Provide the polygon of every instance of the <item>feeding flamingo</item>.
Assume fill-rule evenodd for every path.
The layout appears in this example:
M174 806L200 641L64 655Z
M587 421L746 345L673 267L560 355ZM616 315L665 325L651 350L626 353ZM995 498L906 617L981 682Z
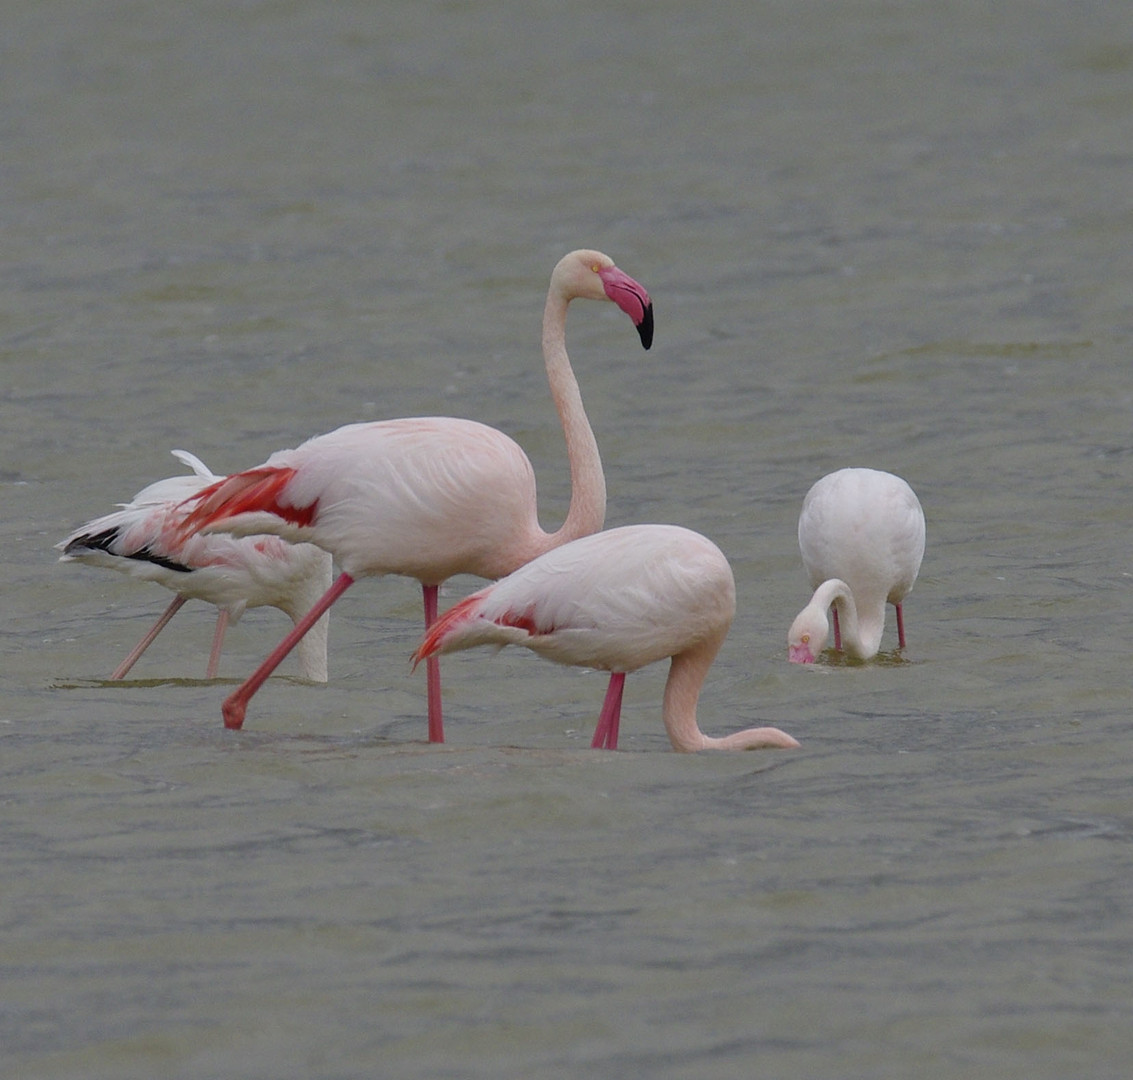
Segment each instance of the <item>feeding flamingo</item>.
M197 457L185 451L175 450L172 455L193 470L193 475L179 475L150 484L117 511L88 522L55 547L64 552L59 559L108 567L141 579L159 583L177 594L159 619L111 675L114 680L122 679L187 599L203 599L220 609L205 677L215 678L226 628L236 623L248 607L276 606L298 622L331 582L332 560L327 553L310 544L291 545L274 537L193 536L171 544L171 529L185 514L178 508L184 499L219 479ZM303 678L324 683L327 678L327 623L325 618L306 639L298 658Z
M730 627L735 609L735 587L730 565L715 544L699 534L675 525L625 526L585 537L550 551L454 605L435 622L414 654L414 660L484 644L520 644L556 662L611 671L610 681L591 747L616 749L625 675L655 661L672 658L661 711L673 749L688 752L709 749L795 748L800 744L777 728L753 728L715 739L700 732L695 711L702 684Z
M599 452L565 348L566 310L573 299L611 300L631 317L647 350L654 334L652 304L646 290L599 251L579 250L562 257L552 272L543 317L542 345L549 386L564 431L572 485L569 510L559 530L548 534L538 524L535 476L526 454L511 438L488 426L464 419L425 417L348 425L271 456L264 465L232 476L194 496L182 530L271 533L293 541L310 541L332 553L343 571L306 618L318 618L359 576L397 574L415 578L422 583L427 628L436 617L438 585L454 574L467 573L495 580L554 547L602 528L607 494ZM249 699L306 630L305 619L222 705L225 725L240 728ZM428 663L429 741L443 742L439 665L435 658Z
M791 662L812 663L823 650L829 630L826 612L834 605L835 646L862 660L877 654L884 630L886 603L895 605L899 647L906 646L902 603L917 578L925 547L925 519L919 500L905 480L887 472L862 468L847 468L828 474L814 484L805 498L798 525L799 548L814 592L811 600L794 621L788 634L788 655Z

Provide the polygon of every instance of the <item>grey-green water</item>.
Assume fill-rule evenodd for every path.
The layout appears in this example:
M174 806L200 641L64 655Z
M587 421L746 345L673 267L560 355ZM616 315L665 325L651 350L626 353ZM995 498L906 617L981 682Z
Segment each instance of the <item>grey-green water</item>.
M0 58L0 386L4 626L0 646L0 1072L18 1078L648 1077L652 1078L1124 1077L1133 1048L1129 501L1133 455L1133 15L1117 3L550 3L60 3L9 3ZM605 681L516 652L446 657L447 745L424 745L424 681L406 662L419 633L418 588L402 579L361 582L334 609L329 685L274 678L254 700L242 734L221 729L219 702L284 633L282 615L255 610L230 634L220 681L201 682L213 613L187 606L122 686L101 682L169 598L160 590L55 561L54 541L177 466L167 450L181 445L226 472L347 421L418 413L466 415L504 428L526 447L539 477L545 526L563 516L569 483L537 346L542 299L554 260L577 245L602 247L653 293L658 337L648 355L612 306L575 305L567 332L606 465L612 524L668 520L706 532L733 560L740 611L701 700L706 732L774 723L801 739L801 751L686 757L670 752L660 721L661 666L629 678L620 753L587 750ZM868 665L788 666L784 635L808 595L793 536L801 496L819 474L850 463L898 471L919 492L930 524L923 575L906 606L909 650Z

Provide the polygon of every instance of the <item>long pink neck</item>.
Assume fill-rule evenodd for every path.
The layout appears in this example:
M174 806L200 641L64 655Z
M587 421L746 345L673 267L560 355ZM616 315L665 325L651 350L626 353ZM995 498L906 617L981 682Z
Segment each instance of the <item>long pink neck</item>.
M705 749L728 750L742 750L762 748L796 748L799 744L793 737L774 727L751 728L722 737L707 736L701 731L697 722L696 709L701 688L723 640L722 634L673 657L663 699L663 718L673 749L683 752L694 752Z
M662 713L664 723L672 745L677 751L692 752L706 748L712 741L702 733L698 725L696 712L699 695L708 671L723 640L723 634L673 657L663 696Z
M571 540L597 532L603 527L606 507L606 487L598 445L584 408L579 388L568 357L565 339L566 318L569 299L553 282L546 301L543 322L542 347L552 398L563 428L571 477L572 493L567 515L559 529L551 534L545 534L543 551L557 547Z

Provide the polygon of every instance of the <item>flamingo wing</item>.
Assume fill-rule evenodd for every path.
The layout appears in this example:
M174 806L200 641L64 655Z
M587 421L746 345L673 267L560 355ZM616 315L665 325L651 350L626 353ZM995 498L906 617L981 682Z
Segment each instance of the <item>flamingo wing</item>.
M333 553L341 568L355 577L370 574L402 574L432 585L460 572L496 579L537 553L527 550L538 529L534 473L526 456L513 440L492 428L471 421L443 418L414 418L349 425L273 455L263 464L205 488L187 502L185 519L178 533L225 531L239 537L266 532L294 542L310 541Z
M293 505L282 497L297 472L292 468L275 468L264 466L232 475L204 488L186 500L182 519L177 523L176 536L181 539L200 531L207 531L222 525L233 535L254 535L261 532L279 533L280 528L290 524L297 530L309 527L318 512L318 500L302 505Z

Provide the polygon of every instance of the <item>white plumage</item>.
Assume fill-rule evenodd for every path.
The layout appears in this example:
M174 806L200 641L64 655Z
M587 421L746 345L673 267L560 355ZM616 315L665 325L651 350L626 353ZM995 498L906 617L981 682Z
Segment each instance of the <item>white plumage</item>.
M653 312L647 291L600 252L579 249L561 258L552 274L543 317L543 353L551 393L563 427L571 473L572 497L565 521L553 534L539 527L534 471L522 449L503 433L473 421L443 417L412 418L348 425L271 456L267 462L204 490L191 501L182 531L264 532L319 545L334 555L343 572L311 611L311 618L328 609L357 576L396 573L422 582L426 627L435 619L438 584L460 572L496 579L553 547L602 528L607 494L600 456L567 355L564 330L568 305L575 298L612 301L631 317L646 348L653 342ZM222 705L226 727L241 728L249 699L304 632L301 624ZM433 659L428 664L429 741L443 741L439 667Z
M236 623L248 607L273 606L283 611L296 623L330 584L332 561L327 553L309 544L293 545L275 537L263 536L243 539L222 535L192 535L178 541L173 533L184 516L182 501L219 479L195 455L176 449L172 454L194 473L172 477L150 484L115 511L84 524L56 547L63 552L60 559L107 567L136 578L157 583L178 594L158 621L112 674L112 679L122 679L180 607L189 599L200 599L218 607L217 627L206 671L208 679L216 675L226 627ZM325 620L299 656L301 674L312 681L327 681L327 628Z
M611 671L611 680L592 746L614 749L617 745L622 686L626 674L658 660L672 657L663 703L663 719L673 747L682 751L798 746L794 739L775 728L752 729L714 739L700 732L695 710L702 684L731 624L735 609L735 586L729 563L714 543L699 534L677 526L652 524L621 527L582 538L550 551L452 607L431 627L415 654L415 659L485 644L520 644L556 662Z
M847 468L828 474L815 483L805 497L797 528L800 550L814 595L792 624L788 636L788 656L794 662L813 662L823 649L829 632L827 612L834 604L835 646L862 660L877 654L883 635L887 602L896 607L899 647L905 646L902 602L917 578L925 547L925 518L919 501L908 483L891 473L865 468Z

